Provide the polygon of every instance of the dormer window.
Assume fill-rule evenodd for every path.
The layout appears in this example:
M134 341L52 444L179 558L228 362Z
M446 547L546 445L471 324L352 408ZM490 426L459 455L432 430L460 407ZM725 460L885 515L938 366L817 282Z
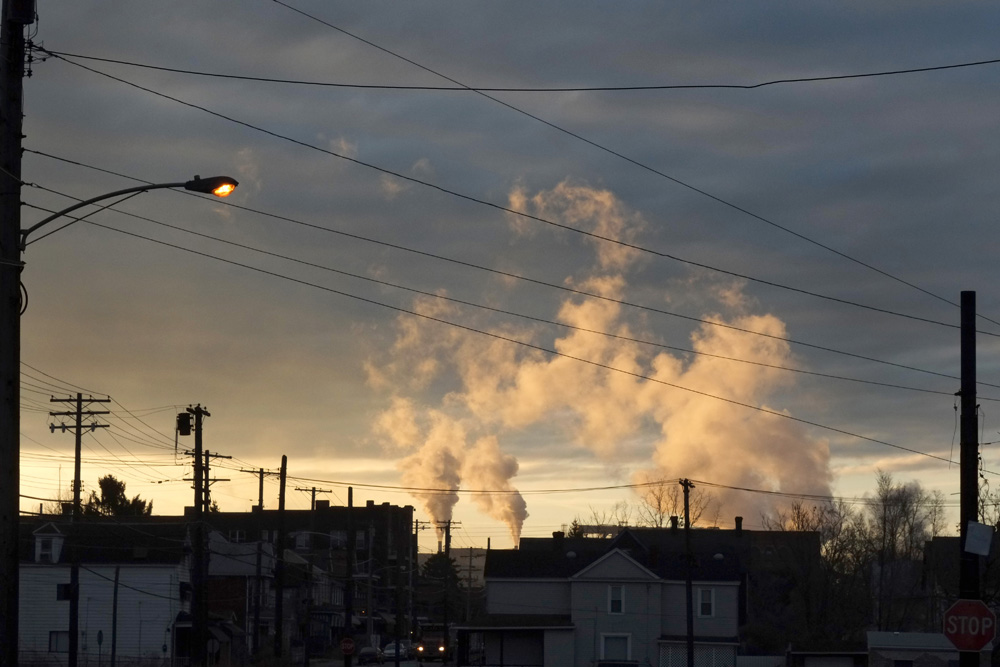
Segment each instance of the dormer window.
M39 541L37 556L37 562L49 563L53 562L53 540L49 536L44 538L39 538L38 543Z
M35 562L40 563L55 563L59 562L61 548L63 543L63 537L60 535L48 535L35 535Z

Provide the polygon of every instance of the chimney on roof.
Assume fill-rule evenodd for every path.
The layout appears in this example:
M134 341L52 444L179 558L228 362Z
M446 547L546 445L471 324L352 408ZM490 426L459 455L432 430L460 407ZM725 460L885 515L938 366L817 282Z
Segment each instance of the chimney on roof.
M672 532L677 532L679 525L679 518L676 514L670 517L670 527Z
M325 511L329 510L330 506L330 500L316 500L315 510L320 511Z
M743 517L739 516L735 516L735 532L737 537L742 536L742 531Z
M563 546L563 540L565 536L564 532L560 531L556 531L552 533L553 541L553 551L561 551Z
M375 504L374 501L375 500L368 500L366 504L366 507L369 508L373 508Z

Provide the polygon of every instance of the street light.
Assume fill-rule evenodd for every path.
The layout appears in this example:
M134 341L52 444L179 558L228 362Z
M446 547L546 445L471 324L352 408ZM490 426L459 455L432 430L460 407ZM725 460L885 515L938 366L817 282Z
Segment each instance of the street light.
M27 245L27 237L33 232L52 221L80 208L100 201L118 196L144 192L157 189L180 188L204 194L211 194L221 197L226 197L233 192L238 185L238 181L228 176L219 176L204 178L196 175L193 179L185 182L179 182L155 184L146 184L107 193L78 203L55 213L26 229L20 230L20 239L19 248L22 253Z
M105 199L157 189L182 188L191 191L225 197L234 190L238 182L230 177L220 176L202 179L197 175L190 181L142 185L107 193L76 204L53 214L26 229L19 229L19 142L20 126L12 128L4 127L0 142L0 164L12 164L4 172L15 179L13 186L7 183L0 190L0 663L16 665L18 657L19 528L19 434L20 314L21 305L20 275L24 265L20 255L24 252L30 234L54 220L80 208ZM8 42L9 21L3 21L4 42ZM4 70L0 79L9 82L11 75ZM16 145L17 151L9 150Z

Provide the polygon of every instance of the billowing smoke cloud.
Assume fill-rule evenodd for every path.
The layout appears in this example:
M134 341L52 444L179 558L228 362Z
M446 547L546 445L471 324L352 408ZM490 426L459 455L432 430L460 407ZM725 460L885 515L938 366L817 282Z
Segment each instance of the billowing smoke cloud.
M828 443L813 439L799 423L747 406L769 409L767 398L789 387L790 375L767 365L791 365L783 323L773 315L753 313L753 305L742 296L740 283L713 283L698 275L683 286L687 294L696 289L706 307L705 319L778 337L770 339L704 323L684 340L664 340L636 310L612 301L575 294L564 300L552 318L572 326L548 341L553 331L513 321L489 329L502 336L557 349L561 356L403 315L398 321L398 334L389 358L369 367L371 383L391 389L398 395L380 419L376 430L390 442L412 451L402 465L407 485L447 489L486 488L510 493L473 496L479 509L507 524L516 542L526 515L526 505L511 483L518 470L516 458L504 452L505 442L540 426L561 426L565 443L583 447L617 468L624 459L633 473L665 478L689 477L717 484L788 492L829 493ZM603 236L633 241L645 222L608 192L566 183L532 196L520 189L511 193L511 206ZM596 250L596 263L582 274L566 278L579 291L627 301L628 274L642 258L637 250L587 238ZM752 517L773 509L767 496L729 493L712 489L717 506ZM472 318L483 316L431 297L420 297L413 306L422 313L488 328ZM421 497L436 520L450 519L456 495ZM640 343L635 339L654 340L716 356L682 355ZM515 233L528 232L521 220L511 220ZM736 363L719 357L751 360L759 364Z
M502 452L496 437L492 436L480 439L469 451L462 470L463 476L471 490L488 490L498 492L489 494L477 493L472 498L479 508L490 516L504 522L509 528L515 545L519 541L523 523L527 516L526 503L522 497L508 481L517 474L518 464L515 458Z

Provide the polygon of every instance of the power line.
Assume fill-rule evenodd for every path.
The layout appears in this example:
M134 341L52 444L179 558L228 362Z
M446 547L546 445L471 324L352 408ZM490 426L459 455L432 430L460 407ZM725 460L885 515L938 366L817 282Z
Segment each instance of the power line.
M924 67L846 74L774 79L752 84L708 84L704 83L601 86L547 87L492 87L476 85L435 86L425 85L364 84L305 80L242 75L177 68L47 49L32 44L32 50L38 53L54 55L165 72L205 77L303 86L360 89L419 91L550 93L577 92L609 92L720 89L750 90L772 86L792 84L824 82L914 74L982 66L1000 63L1000 59L994 59ZM283 6L318 21L319 19L287 5ZM344 34L360 39L342 30ZM324 24L339 30L335 26Z
M495 274L501 276L566 292L706 325L715 326L740 332L783 341L788 343L880 364L954 380L959 380L956 376L891 362L797 340L738 327L721 322L681 314L578 289L472 263L314 224L283 216L227 202L221 202L227 206L301 226L379 245ZM116 211L124 215L179 231L310 266L410 291L420 291L407 287L393 284L311 263L180 227L124 211ZM26 149L27 152L136 181L145 182L141 179L39 151ZM490 308L431 293L435 297L487 309ZM33 183L34 187L67 197L73 198L63 193ZM47 212L51 210L27 204L25 205ZM980 381L981 386L1000 387Z
M171 229L257 253L384 286L407 291L423 296L513 317L624 341L684 353L818 377L931 394L952 396L955 392L934 390L831 374L721 355L583 327L567 323L529 315L430 292L383 280L334 268L300 259L163 222L121 211L117 212ZM554 284L549 284L555 288L577 293L581 291ZM703 323L721 326L727 325L709 320L698 320ZM598 293L584 293L586 297L603 298ZM608 300L624 305L633 305L623 301L608 298ZM767 334L740 329L740 331L762 336ZM978 397L983 401L1000 401L996 398ZM488 271L487 267L476 267ZM154 445L168 447L168 445Z
M845 305L949 328L958 329L958 325L872 306L779 283L724 269L674 255L578 228L521 211L427 181L366 162L262 127L126 80L58 56L52 56L67 63L134 88L203 112L218 118L293 144L344 160L442 193L502 212L507 213L628 249L711 271L724 275ZM779 227L797 236L802 236L775 223L659 172L655 172L667 178L758 219ZM863 265L946 302L951 302L868 265ZM822 246L857 263L861 263L830 248ZM980 331L984 335L1000 337L998 333ZM813 243L818 243L806 237L801 237Z
M825 250L849 261L948 304L958 307L956 303L845 253L794 230L671 175L542 118L479 90L474 89L451 77L303 11L279 0L272 0L278 4L332 29L423 70L477 94L493 102L543 124L557 131L625 161L643 170L658 176L736 211ZM996 324L1000 323L979 314L986 321Z
M499 340L512 343L547 354L573 360L606 370L630 376L638 380L650 382L730 404L816 428L938 460L951 464L956 463L948 458L924 452L911 448L795 416L786 413L684 386L641 373L618 368L608 364L572 355L539 345L412 310L385 303L250 265L214 255L105 225L88 220L88 224L200 256L243 268L298 284L385 308L427 320L436 322Z

